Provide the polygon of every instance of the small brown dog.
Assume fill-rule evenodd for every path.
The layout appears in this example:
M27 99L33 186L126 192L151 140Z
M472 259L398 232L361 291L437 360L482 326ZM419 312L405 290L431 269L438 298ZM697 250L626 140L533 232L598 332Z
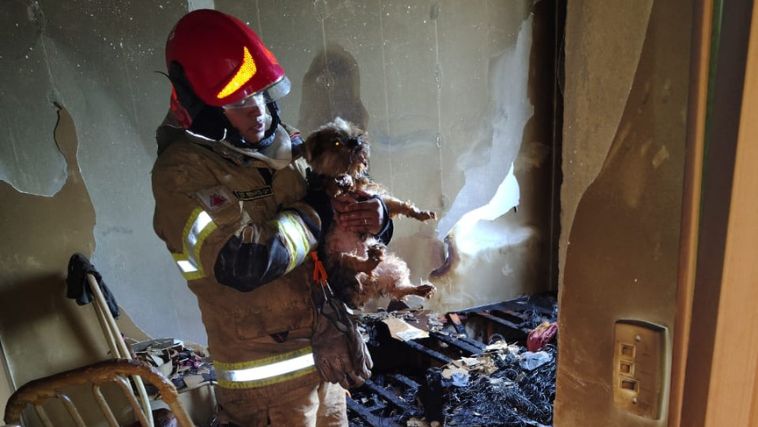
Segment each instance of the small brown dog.
M321 244L321 250L330 283L336 295L345 302L354 307L361 307L372 298L385 295L400 299L407 295L430 296L437 289L429 282L416 286L410 282L408 265L400 258L386 250L385 245L372 236L348 230L334 223L327 232ZM411 203L402 201L389 195L383 187L370 179L367 174L369 154L369 145L364 131L338 117L311 134L304 143L304 153L313 173L309 178L317 180L329 197L344 200L359 200L374 196L382 198L391 218L400 214L422 221L437 218L434 212L420 210Z

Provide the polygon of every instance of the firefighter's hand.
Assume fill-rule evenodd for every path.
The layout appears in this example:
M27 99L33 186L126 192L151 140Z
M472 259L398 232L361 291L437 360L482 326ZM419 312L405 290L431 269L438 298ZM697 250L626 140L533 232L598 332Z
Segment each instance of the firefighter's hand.
M350 231L375 235L381 231L385 221L384 206L379 198L373 197L362 200L350 196L346 196L333 200L332 204L336 213L337 223L342 227Z

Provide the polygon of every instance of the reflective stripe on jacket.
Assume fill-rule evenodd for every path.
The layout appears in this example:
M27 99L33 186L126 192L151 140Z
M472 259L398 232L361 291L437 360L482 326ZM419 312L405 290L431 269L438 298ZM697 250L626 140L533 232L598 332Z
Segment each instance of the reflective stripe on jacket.
M254 361L230 363L215 361L214 365L219 386L226 388L252 388L261 387L284 381L301 377L315 371L315 362L311 347L307 347L291 352L285 353Z

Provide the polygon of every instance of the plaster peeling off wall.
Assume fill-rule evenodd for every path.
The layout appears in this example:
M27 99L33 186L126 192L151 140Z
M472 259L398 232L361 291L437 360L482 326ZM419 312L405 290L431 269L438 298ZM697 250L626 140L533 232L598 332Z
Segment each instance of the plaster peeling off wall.
M21 192L45 196L51 196L58 192L66 181L66 164L51 137L56 119L56 114L53 102L56 98L51 80L51 72L48 65L46 47L40 37L45 26L41 10L37 3L14 0L3 2L3 11L0 15L0 26L3 30L3 40L0 44L0 76L4 84L0 85L0 118L0 178ZM30 112L36 113L30 118Z
M530 65L529 57L532 45L532 18L528 17L521 25L516 44L492 61L490 77L490 110L475 143L461 157L457 165L465 177L465 183L456 196L451 208L440 220L437 232L438 238L442 239L451 234L450 244L457 248L457 263L448 273L433 279L438 286L440 296L434 300L434 308L440 311L448 311L501 300L515 293L523 293L524 279L522 273L530 255L531 240L537 237L534 230L507 217L507 213L519 204L519 188L514 172L514 164L523 140L525 127L534 110L527 94Z
M441 290L423 305L443 309L456 297L456 306L498 301L510 295L545 289L537 274L545 249L534 229L548 228L542 214L549 211L544 175L549 176L549 167L542 162L549 153L550 114L544 106L552 103L552 56L554 40L548 28L554 27L554 15L547 13L549 2L476 0L380 0L368 2L355 0L319 0L307 3L291 0L257 0L246 3L233 0L215 0L217 9L237 15L254 28L281 62L293 83L293 91L280 102L284 121L298 125L305 134L338 114L366 126L371 144L371 176L398 198L410 200L421 208L449 215L439 223L397 218L390 248L408 262L414 283L426 277L442 263L442 235L436 231L438 225L449 231L465 213L489 204L513 163L513 175L506 183L522 182L519 213L501 214L510 209L499 204L499 213L489 215L497 220L477 223L502 238L486 251L470 256L470 265L443 278L432 278Z
M90 256L94 246L93 230L95 219L94 211L88 192L82 181L76 158L77 140L71 116L61 108L59 118L51 124L55 129L55 135L45 135L66 160L67 180L53 198L18 192L7 183L0 181L0 199L3 203L0 218L4 243L0 248L0 296L0 346L2 353L0 369L8 368L7 389L0 390L0 397L9 395L12 389L35 378L80 366L106 357L107 347L91 306L81 307L64 297L64 280L68 259L75 251ZM0 399L0 409L5 405L5 399Z
M506 177L518 153L524 134L524 126L533 113L533 107L527 96L529 64L529 55L531 46L532 20L530 16L520 27L516 46L507 50L492 62L490 81L490 108L489 117L482 121L483 126L468 152L463 154L457 166L465 175L465 184L458 193L449 211L440 219L438 227L438 237L443 239L465 214L489 203ZM514 206L502 206L501 215Z
M53 194L65 177L65 166L53 144L51 123L55 123L54 100L68 111L78 131L78 164L97 219L93 221L95 245L91 258L109 285L118 302L147 333L155 337L168 336L205 343L205 336L195 298L187 288L163 243L154 234L152 228L153 202L150 181L150 170L156 155L154 131L167 110L169 89L167 79L154 71L164 70L163 47L171 27L187 10L187 0L167 0L148 4L137 1L98 1L76 2L10 0L5 2L1 20L11 36L0 41L0 78L9 84L2 84L0 102L2 169L14 185L25 191L41 194ZM39 230L32 223L25 227L33 235Z
M467 203L459 202L450 218L444 220L449 230L465 212L484 206L490 201L513 163L514 176L526 183L520 202L527 208L492 223L499 228L503 220L518 231L540 221L541 212L548 212L534 200L546 197L545 186L531 185L537 169L516 159L521 144L524 152L543 152L550 127L549 113L531 117L530 101L536 105L551 103L552 95L536 96L536 86L552 88L552 66L540 67L543 57L552 55L553 38L545 36L541 48L533 46L539 36L538 24L555 25L545 12L548 2L475 0L377 0L319 0L308 2L289 0L215 0L218 9L238 16L256 30L280 61L293 84L292 92L280 102L283 120L299 127L306 134L338 114L366 126L371 143L371 176L395 196L442 215L450 211L459 192L463 199L484 186L485 190ZM509 246L501 242L476 260L480 264L464 276L449 275L450 284L423 304L432 307L447 294L478 293L481 299L467 298L468 302L503 299L509 292L526 293L534 283L533 265L540 259L531 238L516 246L511 234ZM442 243L436 231L438 223L398 218L389 248L408 262L414 283L425 277L442 263ZM512 269L505 279L501 269ZM477 170L469 179L463 174Z

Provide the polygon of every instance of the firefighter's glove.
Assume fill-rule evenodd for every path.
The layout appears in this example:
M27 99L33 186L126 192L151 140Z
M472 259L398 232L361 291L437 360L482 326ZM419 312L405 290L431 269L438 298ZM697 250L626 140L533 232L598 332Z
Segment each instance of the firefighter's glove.
M321 184L321 180L316 176L309 169L307 178L308 182L307 192L302 201L311 206L317 213L321 222L322 236L328 229L332 222L334 213L332 207L331 200L324 189Z
M341 384L345 389L362 385L370 376L373 363L365 343L349 313L345 304L330 295L321 304L317 303L318 313L314 333L312 339L312 345L316 367L322 379L328 382Z

